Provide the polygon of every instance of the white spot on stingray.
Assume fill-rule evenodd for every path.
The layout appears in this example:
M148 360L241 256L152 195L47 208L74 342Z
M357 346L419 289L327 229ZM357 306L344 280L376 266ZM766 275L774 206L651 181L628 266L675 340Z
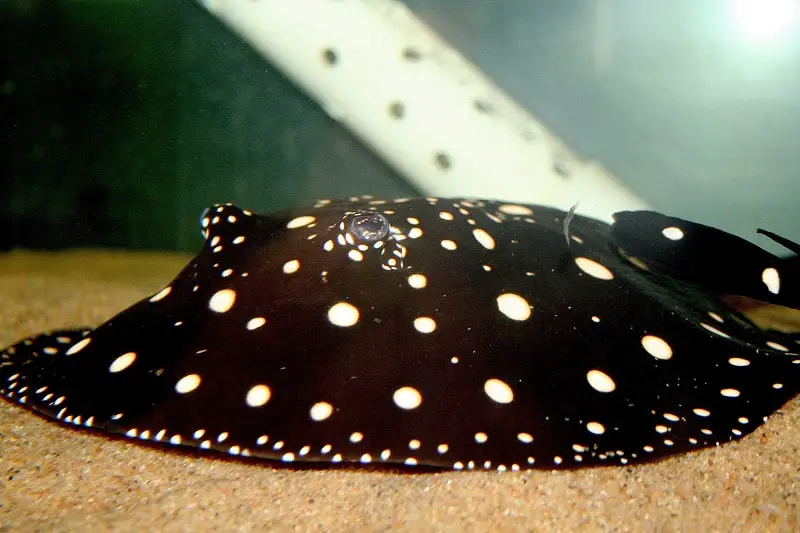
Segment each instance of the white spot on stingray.
M307 226L312 223L316 220L314 216L301 216L296 218L295 218L288 222L286 227L289 229L296 229L302 227Z
M600 423L592 421L586 424L588 431L594 434L600 435L605 433L605 427Z
M136 360L137 354L134 352L128 352L116 358L109 367L109 372L114 373L119 372L126 369Z
M419 317L414 320L414 328L421 333L427 334L433 332L436 328L436 321L429 317Z
M784 352L788 352L790 350L785 346L783 345L773 341L767 341L766 345L775 350Z
M708 314L711 318L720 323L724 323L724 319L717 313L709 311Z
M439 444L437 447L437 452L440 454L445 454L449 450L449 446L448 445L443 443L444 444Z
M261 327L266 323L266 319L262 317L254 317L247 322L246 327L247 329L252 331Z
M444 240L442 241L441 242L441 246L446 249L452 251L457 249L457 245L454 241L450 240Z
M606 393L614 391L616 387L616 385L613 379L605 373L599 370L594 369L587 372L587 379L590 385L597 391Z
M498 207L501 212L509 215L522 216L529 216L533 214L533 210L528 207L523 205L513 204L505 204Z
M237 237L233 239L232 243L235 244L239 244L245 241L245 237L243 236L237 236Z
M490 250L494 249L496 245L494 240L492 236L484 230L480 229L473 229L472 233L475 239L485 248Z
M742 358L734 357L728 360L729 364L733 366L741 367L748 366L750 365L750 361L746 359Z
M355 325L359 319L359 312L357 308L351 304L346 302L338 302L329 309L328 314L329 321L334 325L341 327L349 327Z
M487 434L483 432L479 432L474 435L474 439L476 443L482 444L486 442L487 442L488 438Z
M92 338L88 337L83 339L75 344L65 352L65 355L72 355L79 352L87 346L91 341Z
M455 219L452 213L444 211L443 211L439 213L439 218L443 220L451 221Z
M384 449L381 453L380 455L381 459L385 461L388 460L391 455L391 450L389 449Z
M422 402L422 396L418 390L409 386L405 386L396 390L393 395L393 402L399 407L406 410L417 408Z
M362 455L359 460L362 464L370 463L372 460L372 458L370 454L366 453Z
M520 321L527 320L531 314L531 305L522 297L513 293L504 293L497 297L496 301L499 310L510 319Z
M416 239L422 236L424 234L423 233L422 229L418 227L413 227L408 233L408 237L412 239Z
M334 244L332 240L329 240L324 243L323 248L325 251L329 251L333 250L335 245Z
M350 250L348 253L348 257L353 261L358 262L362 261L364 257L362 253L360 251L356 250Z
M420 274L413 274L408 277L408 283L412 288L419 289L424 288L427 284L427 279L424 275Z
M190 374L185 376L178 381L175 386L176 391L181 394L185 394L193 391L198 388L201 382L201 377L197 374Z
M263 384L259 384L249 389L246 396L246 402L249 407L260 407L266 404L271 397L271 391L269 387Z
M219 291L218 291L209 299L208 306L210 310L219 313L224 313L231 309L236 299L236 292L231 289L224 289Z
M290 462L294 461L295 457L294 453L289 452L282 454L281 460L284 462Z
M674 226L663 228L662 233L668 240L677 241L682 239L685 235L683 231L679 228Z
M736 389L730 388L726 388L719 391L722 396L733 398L740 396L740 391Z
M298 271L300 267L300 261L295 259L296 260L291 260L285 263L282 268L283 273L288 274L292 274Z
M585 273L595 278L603 280L610 280L614 278L613 273L608 268L593 260L583 257L576 257L575 260L576 265Z
M363 439L363 434L360 432L354 432L350 435L349 439L351 443L358 443L362 441Z
M488 397L497 403L506 404L512 402L514 397L511 387L507 383L495 378L493 378L486 381L484 385L484 390Z
M647 335L642 338L641 343L645 350L656 359L665 360L670 360L673 354L671 346L665 341L659 337L651 335Z
M700 325L705 329L710 332L723 338L730 338L730 336L716 328L705 323L701 322Z
M168 295L169 295L172 289L172 287L171 286L167 286L153 296L149 299L149 302L156 302L163 299L164 298Z
M412 439L408 444L409 449L414 450L418 450L421 446L421 442L417 439Z
M321 421L325 420L331 416L333 412L333 407L330 403L326 402L318 402L313 405L310 410L310 416L312 420L317 421Z
M779 294L780 290L780 276L778 272L775 268L771 267L765 269L762 273L762 281L770 292L774 294Z
M522 432L517 434L517 437L520 442L527 444L531 443L534 440L532 435L528 433L524 432Z
M781 383L775 383L771 386L775 389L778 390L783 388L783 384Z

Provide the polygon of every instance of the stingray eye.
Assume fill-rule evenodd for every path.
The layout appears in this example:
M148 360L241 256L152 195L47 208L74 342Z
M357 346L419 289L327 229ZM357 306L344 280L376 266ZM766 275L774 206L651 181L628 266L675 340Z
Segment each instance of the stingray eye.
M375 242L381 240L389 233L390 227L388 219L380 213L368 213L358 215L353 218L350 225L351 232L355 238L364 242Z

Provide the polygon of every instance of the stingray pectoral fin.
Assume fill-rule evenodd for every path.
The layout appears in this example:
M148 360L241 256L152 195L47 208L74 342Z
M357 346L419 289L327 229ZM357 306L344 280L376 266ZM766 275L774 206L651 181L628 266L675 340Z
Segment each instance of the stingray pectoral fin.
M800 265L791 263L794 259L782 259L737 236L712 227L651 211L628 211L615 213L610 235L615 246L622 256L636 266L703 287L717 294L742 296L777 305L800 308L800 291L788 279L799 279ZM787 239L780 237L776 242L798 246Z
M14 402L21 404L30 409L55 417L59 411L63 400L59 401L60 395L55 394L45 382L52 382L59 359L66 357L68 352L76 346L80 346L81 342L91 330L87 328L75 328L51 331L21 340L0 351L0 395Z

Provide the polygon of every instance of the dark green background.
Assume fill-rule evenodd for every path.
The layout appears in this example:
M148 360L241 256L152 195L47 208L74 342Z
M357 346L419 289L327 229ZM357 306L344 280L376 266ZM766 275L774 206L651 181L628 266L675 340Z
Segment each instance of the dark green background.
M414 194L413 190L243 42L191 1L134 0L122 2L36 2L0 3L0 48L4 57L0 125L4 153L0 195L3 203L0 238L2 247L58 248L76 246L117 246L129 248L196 249L200 242L198 221L203 206L228 200L258 211L267 211L308 202L321 197L366 194L398 196Z

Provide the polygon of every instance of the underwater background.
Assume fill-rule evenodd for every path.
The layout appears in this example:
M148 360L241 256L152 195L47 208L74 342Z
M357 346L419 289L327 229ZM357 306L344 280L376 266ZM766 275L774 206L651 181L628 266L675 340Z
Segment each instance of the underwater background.
M261 212L308 203L318 198L365 194L390 197L420 194L272 66L195 2L147 0L116 2L14 0L0 4L0 46L4 58L0 83L0 133L5 171L0 186L0 248L124 247L130 249L197 250L201 239L196 223L203 206L230 200ZM780 16L793 20L749 27L737 9L742 2L717 0L644 3L628 0L507 1L496 4L458 0L408 0L413 12L453 45L584 158L598 161L655 209L709 224L754 240L757 226L797 239L800 226L800 37L796 10Z

